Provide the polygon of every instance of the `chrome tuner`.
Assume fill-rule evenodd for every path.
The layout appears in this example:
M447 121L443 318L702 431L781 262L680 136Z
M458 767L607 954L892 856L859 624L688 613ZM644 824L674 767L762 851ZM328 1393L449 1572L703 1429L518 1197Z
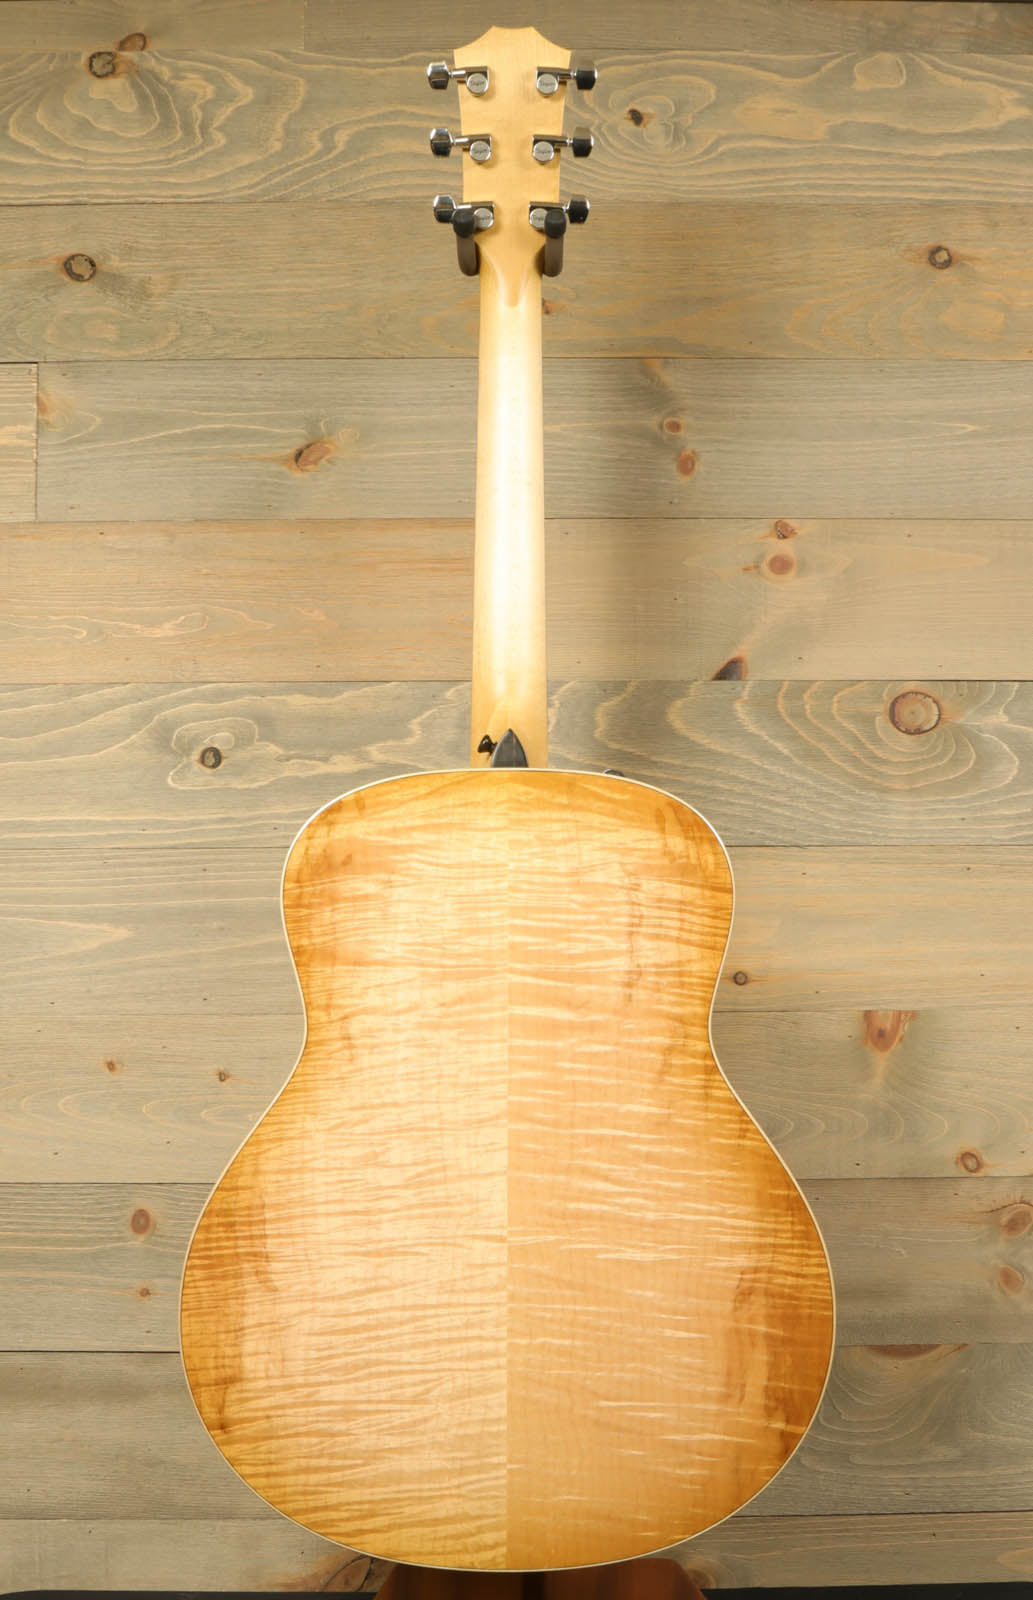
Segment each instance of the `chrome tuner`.
M431 151L435 156L448 157L454 148L468 151L472 159L483 164L491 158L491 138L490 134L454 136L447 127L437 127L431 130L429 138Z
M597 84L598 72L594 65L588 62L574 63L570 68L557 68L541 67L537 69L536 84L538 91L544 95L555 94L562 83L573 81L577 89L584 91L590 90Z
M594 137L586 127L576 127L572 136L550 135L532 135L532 152L534 159L543 164L551 161L560 149L569 148L575 157L583 158L589 155L594 145Z
M432 89L446 90L452 81L463 83L472 94L483 94L488 90L490 80L489 69L484 67L450 68L445 61L429 63L427 70L427 79Z

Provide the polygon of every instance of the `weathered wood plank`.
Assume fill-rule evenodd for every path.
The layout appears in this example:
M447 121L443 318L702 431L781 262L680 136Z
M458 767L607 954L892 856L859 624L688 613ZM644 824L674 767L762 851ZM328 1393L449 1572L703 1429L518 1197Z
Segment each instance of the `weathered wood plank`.
M1028 1179L905 1179L806 1181L797 1173L827 1243L836 1291L837 1337L840 1344L1029 1343L1033 1327L1033 1203ZM186 1249L212 1184L18 1184L0 1183L0 1344L4 1350L173 1351L179 1349L179 1289Z
M5 1592L42 1588L139 1591L162 1589L190 1593L203 1591L346 1593L379 1589L389 1564L353 1554L267 1509L253 1517L230 1521L165 1519L106 1519L87 1522L61 1519L12 1519L0 1523L0 1580Z
M940 51L1026 52L1033 48L1033 28L1022 4L986 5L963 0L937 6L903 0L783 0L725 0L718 9L706 0L681 0L675 9L664 0L647 0L633 8L591 0L541 0L535 11L536 25L547 37L587 57L600 50L693 48L705 40L708 49L721 51L849 49L864 51L926 47ZM334 0L308 0L306 45L310 50L345 51L369 40L385 49L410 50L419 47L437 57L483 32L483 11L476 0L427 5L415 0L395 0L389 15L351 12ZM523 26L527 15L518 0L498 0L491 13L500 26Z
M695 1582L704 1588L898 1584L949 1584L1012 1581L1033 1578L1033 1513L1022 1511L974 1514L762 1517L743 1513L673 1552Z
M86 1589L342 1593L379 1590L389 1564L372 1562L319 1538L268 1509L263 1514L232 1521L9 1519L0 1524L0 1580L5 1592L43 1588ZM737 1587L804 1586L880 1584L949 1584L1023 1580L1033 1578L1033 1512L924 1515L762 1517L744 1512L670 1552L706 1590Z
M0 523L35 518L36 509L37 369L32 364L0 364Z
M1033 1345L841 1348L819 1417L801 1447L781 1474L750 1505L754 1516L773 1517L900 1513L1025 1511L1029 1493L1029 1431L1033 1421ZM6 1398L5 1430L0 1437L0 1517L65 1518L71 1506L82 1521L114 1518L229 1519L259 1517L263 1505L221 1458L194 1411L178 1354L30 1353L0 1355L0 1387Z
M1033 684L953 682L755 682L556 683L552 690L551 766L590 772L610 768L675 793L703 813L727 845L929 844L986 845L1033 844ZM411 772L463 767L469 699L468 684L326 684L48 686L0 691L0 841L244 846L289 842L311 814L346 790Z
M136 0L3 0L3 27L0 36L0 50L53 50L56 40L63 51L113 50L124 41L139 41L142 19L146 24L146 49L193 51L201 40L210 51L231 51L245 41L252 50L300 47L303 42L305 0L148 0L145 16ZM970 25L976 28L972 41L982 36L986 45L996 34L1003 50L1016 31L1004 26L987 35L975 15ZM905 17L899 23L911 32ZM869 25L879 33L877 20Z
M901 678L924 672L941 679L1030 678L1029 619L1033 611L1032 522L784 519L775 503L770 519L554 519L546 539L548 650L552 679L674 679L715 678ZM11 524L3 539L5 581L0 593L0 679L17 684L247 682L470 680L473 529L467 521L242 522ZM650 722L648 685L625 705ZM607 738L617 733L613 709L607 713ZM646 757L632 738L626 755Z
M1033 251L1033 213L1013 206L909 202L850 204L829 228L826 207L802 202L642 202L623 196L593 211L590 232L570 243L569 268L545 287L546 352L589 357L904 358L1026 360L1033 343L1027 264ZM394 202L304 202L6 206L0 215L4 268L0 283L0 359L9 361L471 356L477 352L478 290L458 275L450 235L435 226L426 199Z
M788 1466L752 1503L757 1512L768 1515L854 1514L892 1511L1027 1511L1030 1494L1029 1432L1033 1401L1033 1344L844 1347L837 1354L828 1391L816 1421Z
M953 52L804 46L803 53L702 51L691 49L596 51L601 81L589 98L572 94L573 116L590 118L596 137L591 173L593 203L634 195L641 199L961 200L1024 203L1033 136L1025 110L1033 84L1033 55ZM0 54L0 97L13 108L0 137L0 203L237 200L429 199L436 181L427 145L428 123L435 113L425 77L427 49L386 58L379 37L361 60L348 44L341 56L287 49L256 50L244 39L235 49L124 50L91 72L88 55L67 49ZM90 161L80 159L84 140L89 141Z
M1033 465L1026 441L1033 424L1033 362L630 360L551 359L545 362L546 509L552 514L575 504L581 516L1024 518L1033 497ZM47 363L41 369L38 517L54 521L340 516L421 517L430 505L463 517L473 512L476 363L441 357L432 361L136 362Z
M916 1010L931 1006L990 1007L1010 1004L1025 993L1033 960L1033 848L971 847L961 860L933 845L916 845L905 854L891 847L743 848L730 851L737 898L730 945L714 1005L721 1010L794 1011L840 1007ZM198 1021L208 1010L254 1017L292 1012L297 1001L296 979L285 949L279 893L285 851L257 846L232 852L209 848L7 850L0 854L0 910L9 934L0 962L4 1014L27 1020L61 996L63 1016L138 1017L182 1008Z
M1029 1066L1033 1011L1025 1005L966 1010L947 1008L910 1013L873 1011L717 1012L712 1030L717 1055L731 1083L800 1181L851 1178L1028 1178L1033 1156L1029 1132ZM300 1001L282 1015L263 1014L260 1025L219 1011L213 998L202 1017L156 1009L143 1016L54 1016L54 1009L5 1020L0 1085L0 1147L4 1179L22 1183L213 1183L285 1081L298 1057L304 1033Z

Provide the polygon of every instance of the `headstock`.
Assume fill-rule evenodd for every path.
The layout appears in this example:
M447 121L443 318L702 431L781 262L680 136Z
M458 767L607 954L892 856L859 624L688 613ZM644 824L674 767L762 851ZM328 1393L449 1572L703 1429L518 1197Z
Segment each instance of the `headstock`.
M579 195L562 204L559 197L562 152L581 159L590 153L594 139L585 127L565 137L562 130L566 84L572 81L582 91L594 86L597 72L589 63L571 64L570 52L551 43L534 28L510 29L495 27L455 52L454 66L435 61L428 68L428 80L432 88L447 89L453 81L459 85L461 128L459 136L446 127L435 128L430 135L433 154L464 162L462 201L458 205L448 193L435 196L434 215L455 228L461 270L473 276L486 261L502 281L505 293L516 296L532 270L554 277L561 269L563 238L568 224L586 220L590 204Z

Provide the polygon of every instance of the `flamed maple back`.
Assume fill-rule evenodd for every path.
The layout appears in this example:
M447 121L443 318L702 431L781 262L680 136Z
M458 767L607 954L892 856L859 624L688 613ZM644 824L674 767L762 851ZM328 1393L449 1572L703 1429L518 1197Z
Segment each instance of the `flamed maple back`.
M308 1039L293 1078L223 1177L194 1237L183 1295L184 1354L192 1391L217 1444L251 1485L287 1515L352 1548L423 1565L515 1570L580 1565L646 1554L695 1533L738 1508L782 1466L814 1415L831 1354L832 1306L824 1251L808 1208L782 1163L727 1086L710 1051L708 1016L733 909L730 876L720 842L699 815L669 794L617 778L563 772L493 770L409 776L354 791L326 808L303 830L287 862L283 905L308 1017Z
M717 835L692 808L660 790L615 776L547 770L541 380L542 221L563 223L549 141L561 135L563 89L542 87L536 68L568 69L570 55L530 29L492 29L455 55L459 67L488 69L475 104L463 88L463 135L492 134L491 159L466 180L484 220L474 251L457 226L461 263L479 267L481 308L470 770L401 777L355 790L328 805L300 831L284 870L284 916L307 1015L307 1042L292 1077L221 1178L191 1240L183 1282L180 1332L188 1380L204 1424L235 1470L284 1514L358 1551L428 1567L527 1572L615 1561L670 1547L738 1509L783 1466L813 1417L829 1371L835 1314L825 1249L800 1190L717 1068L708 1025L733 910L730 868Z

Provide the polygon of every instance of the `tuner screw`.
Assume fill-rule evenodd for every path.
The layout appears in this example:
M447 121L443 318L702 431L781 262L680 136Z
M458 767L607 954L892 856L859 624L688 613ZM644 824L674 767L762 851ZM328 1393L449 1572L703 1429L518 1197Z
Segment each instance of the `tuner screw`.
M584 91L591 90L597 84L598 72L594 65L585 61L568 68L537 68L536 86L542 95L552 95L557 91L561 83L573 81L577 89Z
M432 153L439 157L446 157L450 155L453 148L467 150L473 160L482 163L488 161L491 155L491 135L472 136L454 136L447 127L439 127L431 130L429 140Z
M463 82L472 94L483 94L488 90L490 80L488 67L450 68L445 61L429 63L427 70L427 79L431 88L439 90L447 89L451 81Z
M534 135L532 139L532 152L534 159L543 164L551 161L560 148L569 148L574 156L579 158L588 157L594 146L594 137L586 127L576 127L572 136L560 136Z

